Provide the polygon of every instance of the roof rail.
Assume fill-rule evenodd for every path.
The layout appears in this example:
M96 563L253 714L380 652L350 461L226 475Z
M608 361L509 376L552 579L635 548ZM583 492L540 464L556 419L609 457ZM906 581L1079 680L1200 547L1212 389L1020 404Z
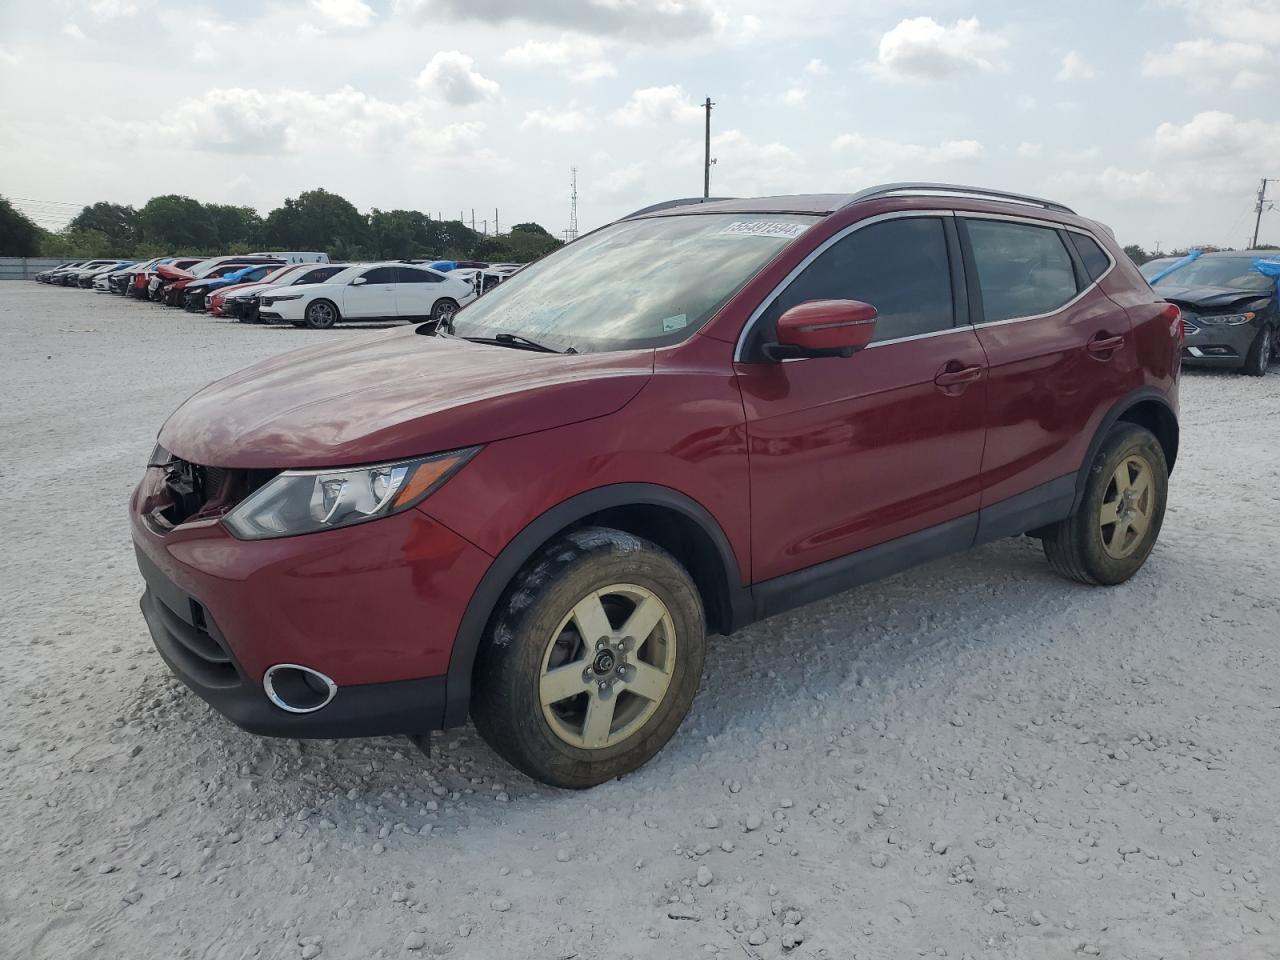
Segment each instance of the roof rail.
M666 209L681 206L714 202L736 198L722 197L696 197L692 198L683 198L670 200L650 205L635 211L619 219L625 220Z
M846 205L894 194L941 194L1014 201L1064 213L1075 215L1074 210L1060 203L1036 197L987 188L941 183L919 182L900 182L884 184L864 189L854 194Z

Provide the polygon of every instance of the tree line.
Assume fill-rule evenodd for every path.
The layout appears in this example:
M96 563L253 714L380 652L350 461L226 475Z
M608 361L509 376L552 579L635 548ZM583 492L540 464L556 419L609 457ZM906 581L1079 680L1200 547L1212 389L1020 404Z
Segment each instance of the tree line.
M423 256L503 262L528 262L562 245L537 223L517 223L507 234L483 235L459 221L440 221L416 210L372 210L365 215L341 195L317 188L288 199L264 217L251 207L202 202L176 193L154 197L140 208L104 201L85 206L66 227L53 233L38 226L4 198L0 197L0 256L97 257L117 256L141 259L172 253L214 255L266 249L325 251L335 260L357 261Z

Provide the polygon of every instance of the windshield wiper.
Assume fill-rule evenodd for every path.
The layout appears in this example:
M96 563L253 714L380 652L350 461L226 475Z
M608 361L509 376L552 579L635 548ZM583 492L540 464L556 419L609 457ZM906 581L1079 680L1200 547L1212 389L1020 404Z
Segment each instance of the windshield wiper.
M518 334L504 332L496 334L492 337L465 337L461 338L473 342L490 343L498 345L549 353L560 354L577 354L576 350L571 346L563 350L536 341Z

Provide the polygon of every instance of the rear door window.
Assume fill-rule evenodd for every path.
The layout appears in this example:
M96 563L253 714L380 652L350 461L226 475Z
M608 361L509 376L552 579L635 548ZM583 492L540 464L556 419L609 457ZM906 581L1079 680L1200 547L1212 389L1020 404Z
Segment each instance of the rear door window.
M983 321L990 322L1037 316L1054 312L1076 297L1078 290L1072 261L1057 230L1028 224L994 220L965 219L963 223L968 233L983 303Z
M393 284L397 281L395 268L389 267L378 267L370 270L363 274L368 284Z
M408 267L399 267L397 270L400 283L434 283L443 281L443 277L428 271L421 270Z
M884 221L850 232L822 253L773 301L756 325L753 337L758 342L774 339L778 317L789 308L806 301L824 299L847 299L863 301L877 308L878 316L873 342L900 339L950 329L954 323L954 305L946 240L942 221L936 217L912 217Z

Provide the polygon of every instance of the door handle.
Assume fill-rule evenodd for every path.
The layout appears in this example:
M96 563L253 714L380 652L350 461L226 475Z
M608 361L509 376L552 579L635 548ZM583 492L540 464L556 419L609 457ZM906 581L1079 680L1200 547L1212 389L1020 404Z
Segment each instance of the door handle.
M982 375L982 367L977 365L969 366L960 366L959 361L951 361L935 376L934 381L937 386L945 388L966 385L980 379Z
M1123 336L1107 336L1103 334L1097 334L1087 343L1087 349L1091 354L1100 359L1109 359L1112 354L1124 346L1125 340Z

